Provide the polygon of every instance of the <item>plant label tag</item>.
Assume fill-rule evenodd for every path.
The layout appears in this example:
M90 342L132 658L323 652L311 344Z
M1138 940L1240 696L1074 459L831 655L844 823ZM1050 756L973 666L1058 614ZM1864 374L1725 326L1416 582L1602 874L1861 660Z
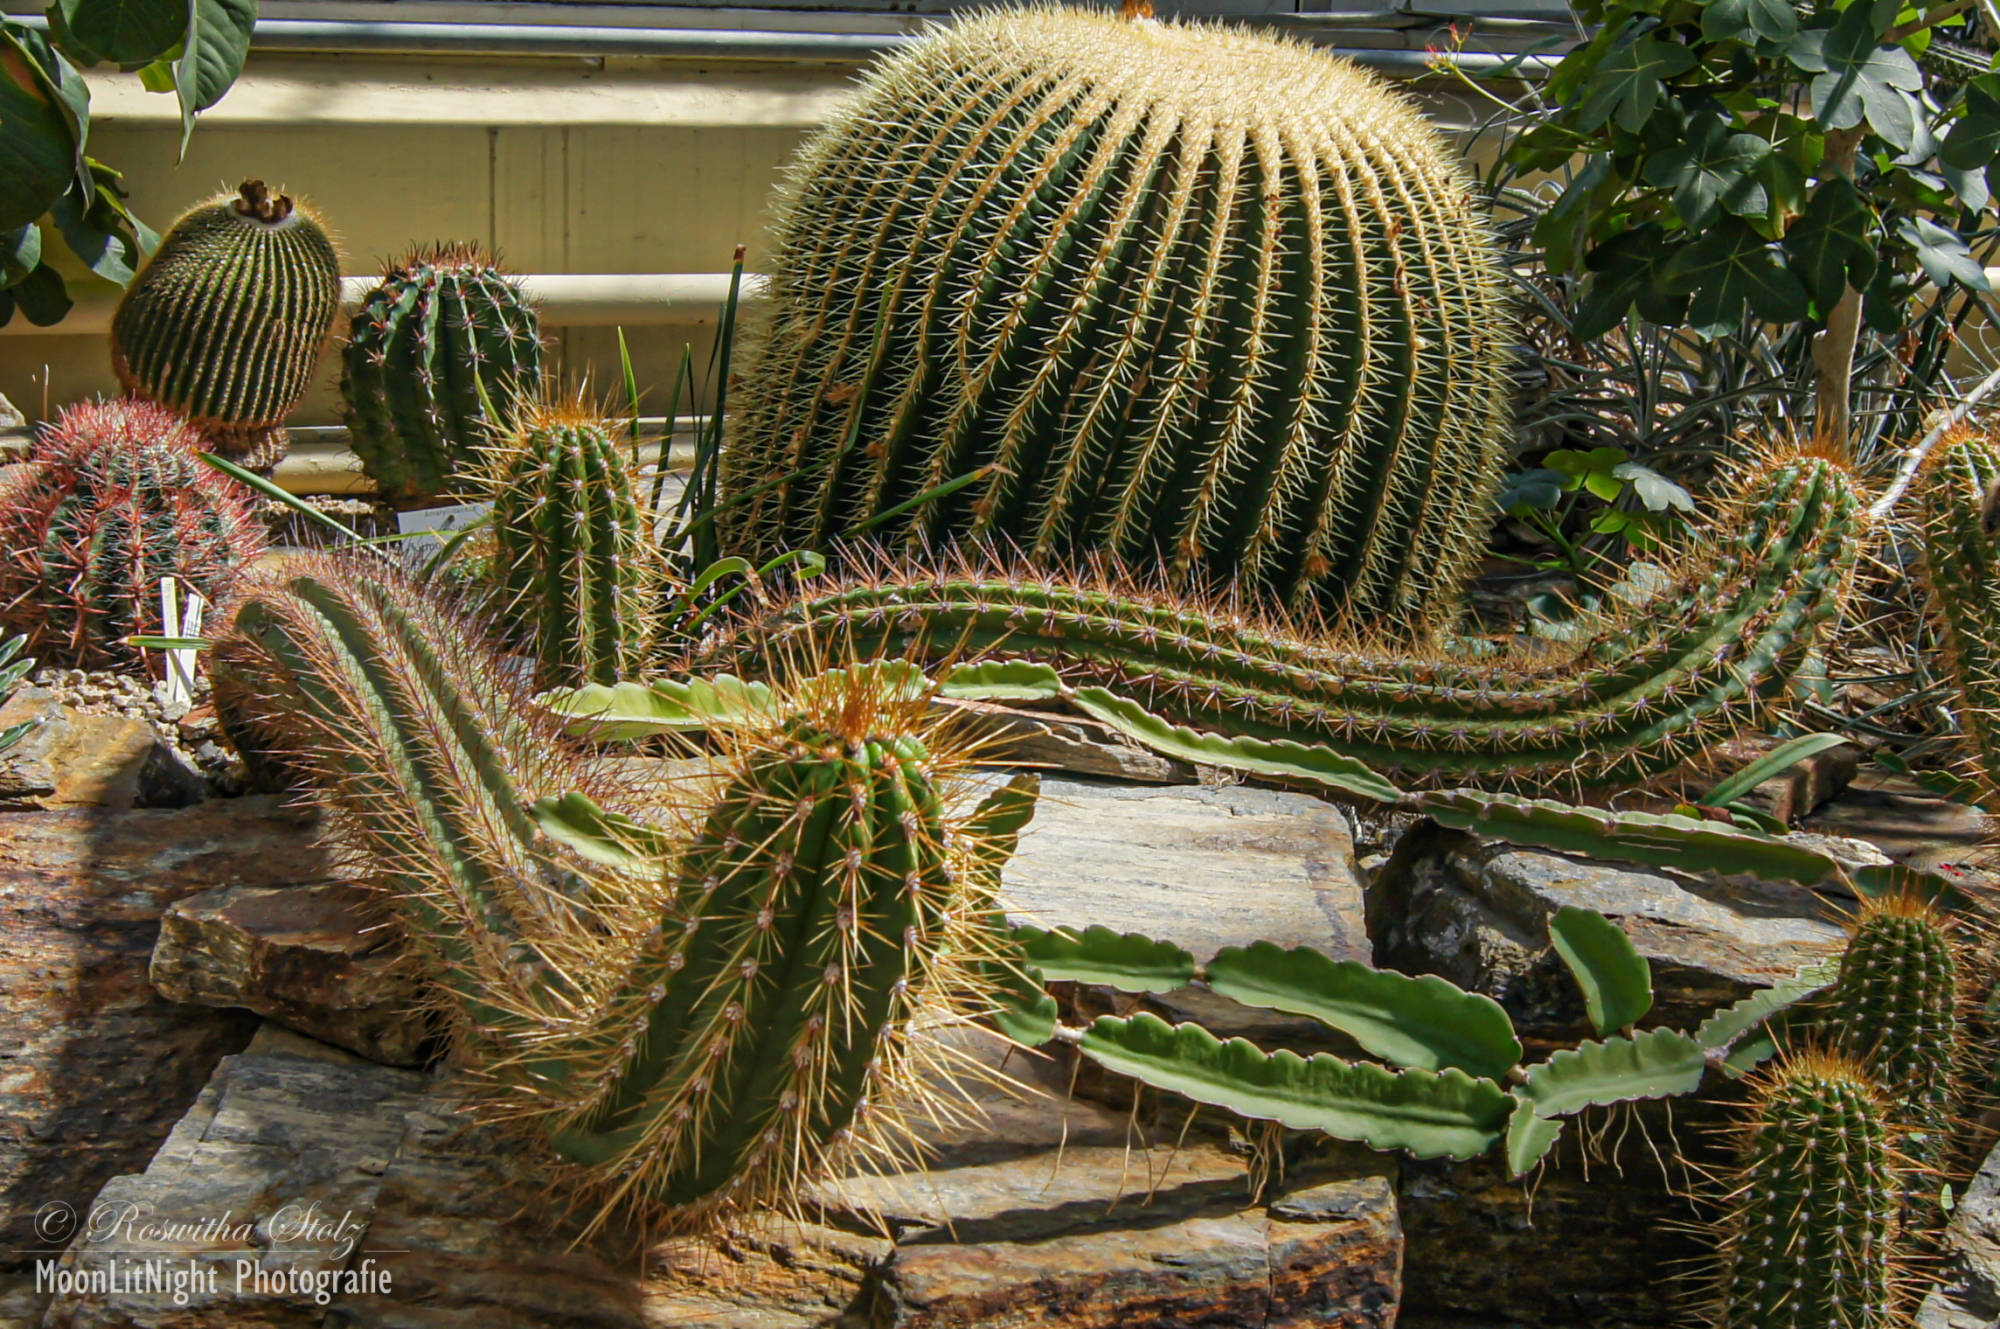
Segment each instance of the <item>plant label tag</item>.
M398 513L398 533L410 537L400 542L403 559L412 566L420 568L442 550L445 540L491 512L492 504L481 502L441 506Z

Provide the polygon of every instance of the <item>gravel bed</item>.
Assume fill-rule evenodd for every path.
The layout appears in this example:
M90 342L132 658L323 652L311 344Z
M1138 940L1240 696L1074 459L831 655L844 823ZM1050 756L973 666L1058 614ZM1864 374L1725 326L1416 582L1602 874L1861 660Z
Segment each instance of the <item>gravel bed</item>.
M210 681L203 675L194 680L192 701L168 700L166 685L115 671L45 668L33 672L31 683L52 690L63 704L83 713L149 720L162 738L183 754L206 779L211 796L229 797L243 793L248 783L245 764L224 736L211 700Z

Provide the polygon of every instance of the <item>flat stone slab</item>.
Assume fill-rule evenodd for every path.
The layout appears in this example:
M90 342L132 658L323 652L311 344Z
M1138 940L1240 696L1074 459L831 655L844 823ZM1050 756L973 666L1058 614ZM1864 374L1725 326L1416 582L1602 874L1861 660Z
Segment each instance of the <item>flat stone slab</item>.
M703 1326L707 1329L884 1329L921 1326L1392 1326L1400 1289L1401 1248L1390 1166L1372 1156L1301 1181L1268 1207L1248 1204L1243 1161L1204 1139L1149 1150L1129 1142L1125 1117L1088 1105L981 1092L988 1121L937 1135L931 1168L828 1187L821 1222L780 1221L732 1238L648 1243L627 1230L581 1241L575 1217L545 1194L528 1150L462 1120L449 1081L380 1066L268 1025L246 1052L227 1059L145 1172L112 1181L59 1266L66 1284L49 1305L43 1329L286 1329L329 1324L387 1329ZM179 1288L110 1284L112 1265L188 1272ZM1027 1083L1061 1082L1048 1064L1011 1067ZM870 1234L857 1220L865 1213L893 1237ZM146 1214L150 1227L118 1222L126 1212Z
M1938 1283L1927 1294L1916 1319L1917 1329L1990 1329L2000 1321L2000 1145L1995 1148L1961 1196L1944 1240L1943 1265Z

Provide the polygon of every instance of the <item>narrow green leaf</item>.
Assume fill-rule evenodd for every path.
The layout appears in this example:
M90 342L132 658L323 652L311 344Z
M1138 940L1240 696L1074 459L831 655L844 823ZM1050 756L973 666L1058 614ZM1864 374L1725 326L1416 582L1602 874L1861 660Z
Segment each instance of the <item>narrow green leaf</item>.
M1065 687L1058 671L1048 665L1027 661L995 660L956 666L943 676L939 689L940 696L963 700L1000 701L1039 701L1061 698Z
M1502 1137L1513 1102L1497 1084L1459 1072L1393 1071L1371 1063L1349 1063L1322 1053L1304 1059L1286 1049L1267 1054L1243 1038L1222 1041L1196 1024L1171 1025L1147 1013L1127 1018L1102 1016L1083 1034L1079 1050L1108 1069L1196 1101L1223 1107L1252 1119L1276 1121L1294 1129L1321 1131L1335 1138L1358 1141L1380 1150L1405 1150L1418 1157L1472 1158L1487 1151Z
M1843 734L1815 733L1792 739L1753 761L1714 786L1699 802L1705 806L1726 807L1768 780L1821 753L1846 744L1849 740Z
M1266 941L1222 950L1205 967L1206 980L1214 991L1247 1005L1309 1016L1349 1035L1366 1050L1406 1068L1440 1070L1452 1067L1497 1081L1519 1062L1524 1052L1505 1010L1488 996L1466 992L1437 975L1414 977L1350 961L1337 961L1309 948L1284 949Z
M1314 783L1339 795L1371 803L1399 802L1402 791L1364 764L1330 749L1286 740L1265 740L1243 737L1229 738L1174 725L1130 700L1098 687L1079 688L1072 699L1076 707L1154 751L1189 762Z
M1546 1117L1570 1115L1590 1107L1630 1100L1674 1096L1698 1089L1707 1063L1703 1046L1689 1035L1668 1029L1657 1029L1632 1037L1584 1043L1575 1049L1556 1052L1549 1060L1530 1069L1526 1085L1516 1092L1533 1104L1536 1114Z
M6 128L0 135L0 231L11 231L38 220L77 179L81 144L71 121L29 45L40 40L37 33L0 27L0 125Z
M1118 933L1096 924L1079 933L1071 929L1046 930L1026 925L1016 925L1011 933L1030 963L1051 981L1070 981L1136 993L1170 992L1187 986L1194 978L1198 967L1192 955L1179 946L1132 933Z
M624 681L608 685L596 684L546 693L538 700L557 715L576 721L570 732L606 741L630 740L665 733L701 730L720 723L741 723L770 711L775 697L768 685L723 674L713 677L643 683Z
M246 60L257 15L257 0L188 0L184 50L176 68L176 90L182 113L181 156L185 154L196 116L220 100L238 77Z
M581 792L571 792L558 798L543 798L532 805L528 814L544 834L592 862L626 871L658 874L675 847L670 832L604 809Z
M1796 975L1780 979L1770 986L1715 1012L1700 1025L1694 1036L1704 1049L1711 1052L1726 1052L1748 1032L1797 1002L1830 986L1838 974L1838 960L1831 960L1823 964L1812 966Z
M1564 906L1549 922L1551 941L1583 992L1590 1021L1601 1036L1635 1024L1653 1005L1650 966L1621 928L1597 911L1577 906Z

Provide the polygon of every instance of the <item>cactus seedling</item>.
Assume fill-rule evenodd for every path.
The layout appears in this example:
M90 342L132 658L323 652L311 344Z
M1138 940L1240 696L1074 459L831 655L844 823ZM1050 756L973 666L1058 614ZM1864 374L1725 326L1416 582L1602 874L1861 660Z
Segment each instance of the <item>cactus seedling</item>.
M503 275L495 261L474 245L442 244L418 248L387 270L352 319L344 354L342 387L352 445L366 472L386 494L399 501L421 500L444 492L487 442L498 421L487 419L488 406L501 421L540 394L541 358L538 318L516 283Z
M1299 45L1214 26L1133 21L1061 7L987 13L935 33L880 65L850 107L804 149L775 234L768 324L737 389L722 487L746 502L730 551L760 562L783 549L823 547L854 525L872 521L871 538L925 550L961 540L1020 547L1042 566L1101 552L1170 569L1177 590L1240 584L1271 605L1433 625L1448 617L1480 547L1506 426L1507 300L1485 221L1442 140L1402 97L1354 66Z
M270 468L288 447L281 424L306 391L340 303L339 255L313 211L256 180L246 180L237 193L215 197L180 217L124 294L112 324L113 369L129 392L182 410L217 452L252 468Z
M160 630L160 581L168 575L213 600L233 568L264 549L263 527L252 516L248 490L205 466L198 457L199 435L179 414L151 402L125 399L72 406L43 433L21 474L0 491L0 630L26 634L29 649L48 662L88 667L137 665L140 656L124 638Z

